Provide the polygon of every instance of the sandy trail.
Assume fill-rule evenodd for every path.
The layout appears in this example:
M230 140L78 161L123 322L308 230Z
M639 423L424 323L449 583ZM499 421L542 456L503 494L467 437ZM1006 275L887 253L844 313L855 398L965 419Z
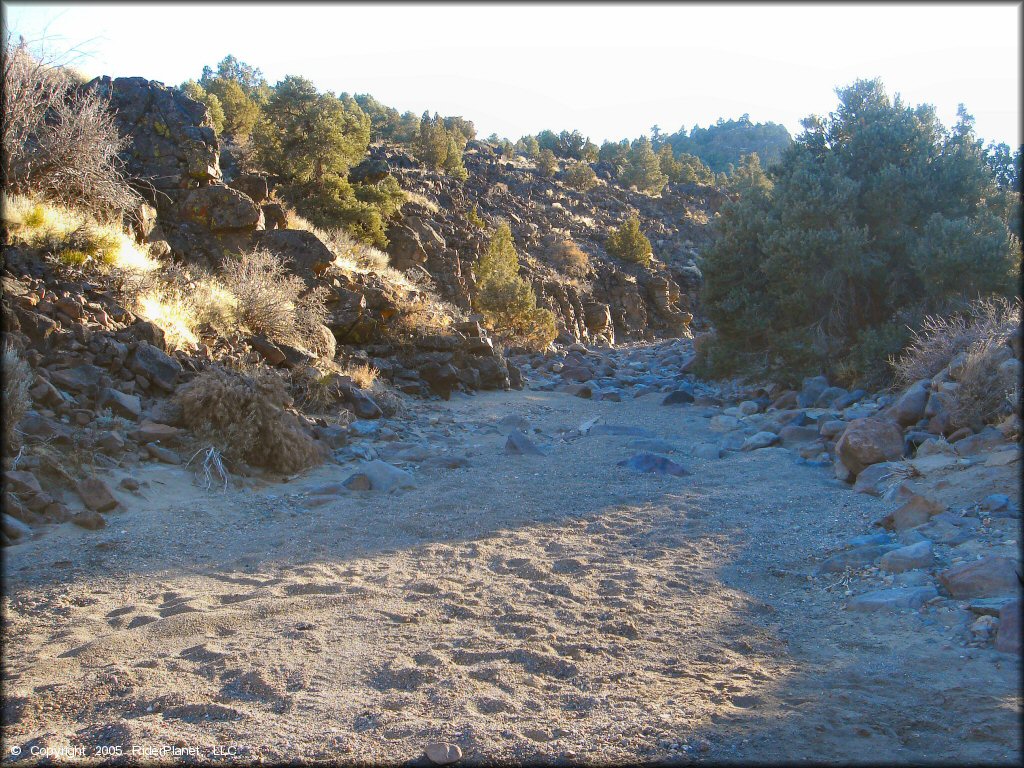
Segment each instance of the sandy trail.
M842 594L809 579L812 557L866 530L885 504L842 488L827 470L797 465L787 450L767 449L711 461L688 455L693 446L714 441L703 407L662 408L656 395L618 404L531 391L488 394L419 406L423 432L447 432L446 445L470 458L469 468L418 470L416 488L389 495L344 493L323 506L308 505L309 489L346 478L351 469L328 465L288 484L226 492L202 491L158 468L146 503L126 498L131 508L96 534L65 525L5 553L4 753L78 746L89 756L120 750L129 760L165 745L197 749L200 760L275 760L420 763L426 743L446 740L463 748L463 763L696 761L1011 762L1020 754L1019 660L987 650L966 657L916 612L888 616L844 612ZM676 444L689 477L638 475L615 464L636 452L626 435L589 435L565 442L556 433L599 415L606 424L637 426ZM528 418L547 456L507 456L495 423L511 413Z

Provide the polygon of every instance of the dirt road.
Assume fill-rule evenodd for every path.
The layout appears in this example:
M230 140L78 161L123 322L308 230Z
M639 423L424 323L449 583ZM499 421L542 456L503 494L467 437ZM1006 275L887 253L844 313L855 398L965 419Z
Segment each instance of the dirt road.
M964 651L920 611L862 614L845 610L843 591L811 577L815 557L865 530L887 505L846 489L826 469L797 465L791 452L775 447L715 460L692 456L693 447L714 442L706 407L665 408L654 396L618 403L529 391L480 395L421 405L413 426L429 453L466 456L468 467L413 469L418 487L389 494L345 491L310 502L310 490L347 478L352 469L331 464L286 484L203 491L178 470L156 465L134 470L146 497L121 496L127 508L98 533L63 525L5 552L4 761L33 760L32 748L152 760L419 762L429 742L458 744L463 763L697 761L983 762L1011 763L1020 753L1019 659L987 649ZM615 464L639 452L633 435L564 433L595 417L605 424L638 428L679 448L670 455L692 473L684 477L642 475ZM512 414L527 418L544 456L507 455L500 420Z

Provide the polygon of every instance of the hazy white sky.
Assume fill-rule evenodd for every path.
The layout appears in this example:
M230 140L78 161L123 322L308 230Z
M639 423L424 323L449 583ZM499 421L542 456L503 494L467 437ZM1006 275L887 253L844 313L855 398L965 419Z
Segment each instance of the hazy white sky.
M214 65L228 53L261 69L271 84L288 74L304 75L324 90L369 93L395 109L459 114L474 121L481 136L494 132L513 139L544 129L578 129L596 141L638 136L656 123L666 132L748 113L754 122L779 121L796 135L802 116L829 113L836 105L834 89L861 77L881 77L891 93L900 92L907 103L934 103L945 125L953 124L960 101L976 117L978 134L989 140L1021 143L1019 96L1020 3L944 5L696 5L350 4L173 5L32 4L4 3L8 30L34 40L47 30L53 48L83 44L89 55L77 63L86 74L138 75L174 85L199 76L204 64Z

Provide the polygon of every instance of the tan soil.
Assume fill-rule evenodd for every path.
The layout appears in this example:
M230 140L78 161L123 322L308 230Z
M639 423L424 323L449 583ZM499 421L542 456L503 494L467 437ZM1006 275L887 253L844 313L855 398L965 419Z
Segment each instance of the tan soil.
M808 578L814 557L860 533L892 505L848 490L825 469L796 465L793 453L772 448L713 461L687 455L692 446L718 441L700 407L663 408L657 395L619 404L530 391L482 395L418 407L421 430L447 429L449 446L469 456L470 468L419 470L416 489L390 494L344 492L321 507L304 504L304 492L346 478L352 469L331 464L286 484L250 483L248 490L203 491L179 469L153 465L134 472L149 483L145 498L117 491L128 510L109 516L109 528L91 533L66 524L5 552L4 761L12 748L84 746L88 756L107 748L197 747L201 760L221 761L212 748L237 745L238 759L387 763L419 759L429 741L449 741L462 747L465 763L576 760L592 764L646 761L1014 762L1021 750L1019 660L985 648L966 655L942 626L925 627L918 612L889 615L847 613L842 590ZM622 435L556 439L558 426L574 427L597 415L606 423L644 427L684 448L675 458L693 472L682 478L639 475L615 465L635 452ZM551 452L545 457L504 455L504 435L477 427L519 413L544 431L534 439ZM989 490L1015 493L1012 469Z

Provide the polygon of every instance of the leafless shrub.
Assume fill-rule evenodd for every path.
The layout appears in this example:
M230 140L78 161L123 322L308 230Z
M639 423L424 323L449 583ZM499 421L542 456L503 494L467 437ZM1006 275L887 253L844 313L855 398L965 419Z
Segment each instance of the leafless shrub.
M285 473L293 473L317 464L324 458L317 445L302 427L295 415L287 409L291 402L284 380L274 372L267 370L256 370L246 373L215 366L200 374L178 390L176 398L182 408L185 424L204 442L218 449L225 457Z
M26 414L31 404L29 392L32 381L32 373L30 368L13 347L5 346L2 355L3 393L3 424L4 456L10 456L17 452L20 444L20 435L16 429L18 423Z
M898 383L905 386L922 379L930 379L942 370L959 354L991 340L997 345L1004 344L1012 331L1019 326L1021 318L1021 299L1010 301L1003 298L991 298L973 301L965 311L947 316L929 316L924 319L919 330L913 331L911 341L902 354L892 361Z
M1019 400L1020 392L1020 367L1013 365L1009 358L1005 340L993 335L978 340L968 349L959 377L959 386L955 391L950 415L952 423L958 426L970 426L976 430L986 423L994 423L1010 413Z
M234 297L234 309L237 325L243 326L251 333L262 334L274 341L298 345L322 356L334 356L333 335L323 326L328 314L323 304L327 289L318 286L307 292L303 279L289 272L281 258L266 249L257 249L226 262L222 269L221 279L224 289Z
M547 255L557 269L570 277L585 278L590 274L591 268L589 256L571 238L555 239L547 248Z
M4 189L20 193L35 192L49 199L111 217L136 204L140 198L127 184L119 155L128 142L119 135L112 113L103 97L97 91L79 87L69 73L44 56L40 58L33 56L24 41L16 46L8 35L2 48L3 104L0 132L2 136L3 158L0 168Z

